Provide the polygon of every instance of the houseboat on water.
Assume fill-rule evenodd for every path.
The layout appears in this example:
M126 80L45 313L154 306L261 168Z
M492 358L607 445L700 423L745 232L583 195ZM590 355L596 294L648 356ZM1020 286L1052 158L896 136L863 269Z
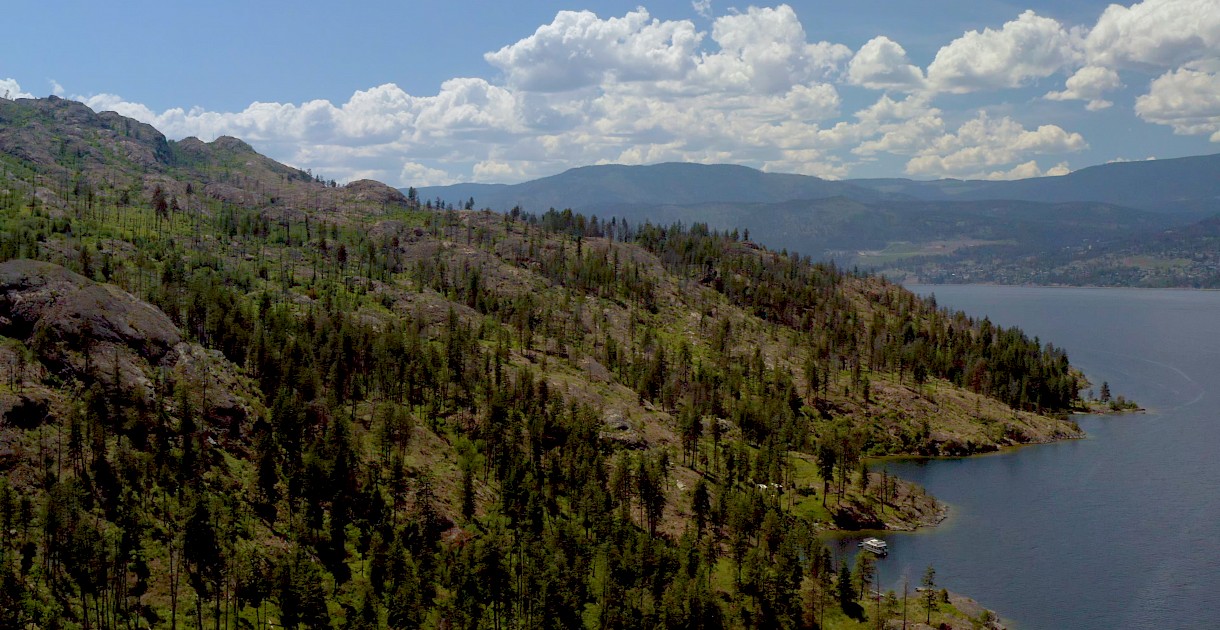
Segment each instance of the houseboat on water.
M881 556L886 556L888 553L888 546L885 541L875 538L867 538L859 543L858 546L864 550Z

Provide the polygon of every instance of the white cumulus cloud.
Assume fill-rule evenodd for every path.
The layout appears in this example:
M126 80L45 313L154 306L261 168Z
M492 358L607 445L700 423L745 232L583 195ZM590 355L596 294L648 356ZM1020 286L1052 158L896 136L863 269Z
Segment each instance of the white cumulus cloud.
M977 117L961 125L956 133L946 133L919 151L906 165L907 174L918 175L960 177L975 173L981 169L1016 163L1032 155L1054 154L1080 151L1087 147L1086 141L1079 133L1069 132L1056 125L1042 125L1032 130L1024 128L1020 123L1008 117L993 119L981 112Z
M1083 65L1066 83L1064 90L1048 92L1045 97L1052 100L1082 100L1087 102L1086 108L1092 112L1113 105L1103 95L1123 87L1119 73L1153 73L1186 69L1213 73L1220 72L1220 5L1214 0L1146 0L1127 6L1111 3L1080 39L1079 47Z
M879 90L913 91L924 87L925 80L921 69L911 64L903 47L886 36L878 36L869 41L857 51L848 66L846 77L849 83Z
M1148 122L1171 126L1175 133L1185 135L1211 134L1211 141L1220 143L1220 75L1188 69L1181 69L1166 73L1153 80L1148 93L1137 98L1135 109L1138 116Z
M1127 7L1112 3L1103 13L1083 42L1089 64L1114 68L1134 68L1147 70L1174 68L1192 61L1220 56L1220 9L1215 0L1146 0Z
M899 155L913 155L945 134L945 127L941 110L930 106L927 95L911 95L900 101L884 96L871 106L855 113L858 122L849 125L841 124L828 131L827 135L843 133L855 146L851 151L854 155L871 156L881 153L889 153Z
M719 47L718 51L703 55L696 71L706 85L719 90L751 91L772 94L785 91L798 84L827 80L839 72L842 64L852 56L847 46L826 42L810 43L794 10L788 4L772 8L750 7L746 12L717 18L712 27L712 38Z
M1102 98L1105 93L1122 87L1122 83L1117 72L1111 69L1095 66L1084 66L1066 81L1066 90L1046 93L1045 98L1052 100L1083 100L1088 101L1087 108L1090 112L1110 107L1113 103Z
M1054 19L1040 16L1032 11L1025 11L1015 20L1006 23L998 30L987 28L982 31L970 31L940 49L927 69L927 79L933 89L953 93L965 93L979 90L1020 87L1034 80L1047 77L1074 63L1079 57L1075 36Z
M702 36L690 21L661 21L651 18L646 9L640 8L620 18L601 19L591 11L561 11L550 24L539 27L533 35L483 56L489 63L503 71L510 85L528 91L564 91L597 85L608 78L620 81L644 81L682 78L691 68Z

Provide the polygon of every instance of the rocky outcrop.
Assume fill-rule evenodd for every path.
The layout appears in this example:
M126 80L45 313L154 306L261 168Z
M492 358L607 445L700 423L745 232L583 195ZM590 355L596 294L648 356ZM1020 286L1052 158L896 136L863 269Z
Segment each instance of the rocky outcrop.
M401 192L385 184L372 180L365 179L352 182L344 186L344 190L352 194L356 200L384 205L408 206L408 200Z
M26 342L40 362L61 379L74 379L84 384L96 383L134 398L148 400L154 395L158 381L185 384L194 392L207 420L226 434L240 434L252 410L240 372L220 354L185 340L181 332L164 312L112 285L98 283L55 264L26 260L14 260L0 264L0 335Z
M42 341L63 342L80 351L87 351L90 344L103 343L123 346L153 363L159 362L183 338L173 322L161 311L114 286L97 283L55 264L28 260L14 260L0 264L0 318L0 333L12 337L39 336Z
M37 164L52 171L66 172L61 157L71 155L84 170L104 165L114 158L101 148L105 144L123 157L127 162L149 172L161 172L171 161L170 146L165 136L151 126L112 112L97 113L82 103L52 96L44 99L19 99L15 101L0 101L0 151Z

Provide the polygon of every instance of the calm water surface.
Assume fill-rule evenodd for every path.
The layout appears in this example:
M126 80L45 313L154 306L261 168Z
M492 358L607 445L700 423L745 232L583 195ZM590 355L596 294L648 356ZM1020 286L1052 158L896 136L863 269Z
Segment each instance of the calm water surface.
M882 583L900 588L904 575L915 586L927 565L936 567L939 584L977 598L1020 628L1220 628L1220 416L1220 293L1167 290L1076 289L976 286L919 286L910 288L921 294L935 293L939 304L1021 328L1066 349L1073 364L1081 368L1097 385L1107 380L1113 392L1133 398L1149 409L1148 414L1078 418L1089 438L967 459L888 463L888 469L923 486L953 507L945 525L920 533L887 535L892 552L880 565Z

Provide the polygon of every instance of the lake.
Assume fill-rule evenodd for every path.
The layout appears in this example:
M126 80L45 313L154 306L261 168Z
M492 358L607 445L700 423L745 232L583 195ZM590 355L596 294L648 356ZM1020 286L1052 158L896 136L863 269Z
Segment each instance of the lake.
M934 293L939 304L1007 326L1013 325L1067 350L1071 362L1089 376L1097 390L1107 380L1114 395L1126 395L1149 409L1145 414L1077 418L1088 439L1033 446L976 458L885 463L890 471L922 485L951 506L950 518L940 527L911 534L886 534L892 553L879 564L882 585L900 590L905 575L914 589L929 563L935 567L939 584L974 598L1020 628L1161 628L1216 627L1220 601L1220 303L1220 292L979 286L913 286L918 294Z

